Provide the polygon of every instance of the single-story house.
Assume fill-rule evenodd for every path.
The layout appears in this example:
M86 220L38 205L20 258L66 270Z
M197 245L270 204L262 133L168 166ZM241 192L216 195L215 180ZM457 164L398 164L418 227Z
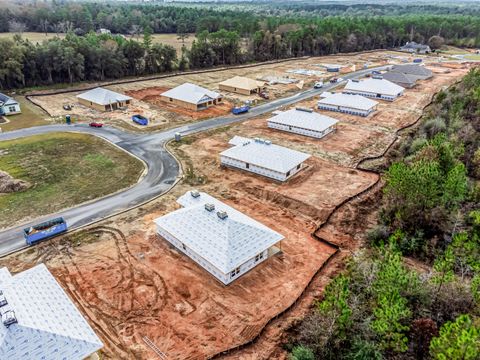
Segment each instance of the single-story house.
M255 93L259 93L265 89L265 82L254 80L246 77L236 76L220 83L219 84L219 89L221 90L244 95L250 95Z
M21 113L21 111L20 104L14 99L2 93L0 93L0 115L12 115Z
M380 99L389 101L393 101L404 93L405 88L398 85L383 78L382 79L374 78L369 78L364 80L349 80L344 88L343 93L348 94L352 94L361 95L367 97Z
M116 110L120 108L128 106L131 102L132 98L128 96L118 93L112 91L104 88L99 87L80 94L76 96L80 104L84 105L91 108L101 111L111 111Z
M391 71L396 72L398 72L416 77L417 80L423 80L431 78L433 76L433 72L423 66L415 64L406 64L404 65L394 65Z
M271 128L307 136L317 138L321 138L332 132L336 129L337 120L333 118L313 112L313 110L298 108L279 113L279 114L267 120L268 127Z
M202 110L222 102L224 97L221 94L191 83L185 83L165 92L160 95L162 101L180 106L192 110Z
M412 75L394 71L388 71L382 75L383 79L385 79L392 82L405 88L411 88L415 86L417 78L416 77Z
M182 253L186 255L221 282L227 285L249 271L281 250L281 242L285 237L237 210L207 194L193 190L186 193L176 201L184 208L172 212L154 220L156 224L158 234Z
M407 42L404 46L400 47L400 51L405 51L411 53L426 54L431 52L431 48L427 45L421 44L419 44L413 41L409 42Z
M303 162L308 159L311 155L270 143L271 141L258 138L252 139L236 136L228 142L232 147L220 153L220 159L221 165L232 167L247 171L280 181L285 181L301 170Z
M0 310L2 323L0 323L0 359L44 359L59 360L63 359L76 360L83 360L103 347L102 343L88 323L62 288L48 270L44 264L40 264L22 272L13 275L5 268L0 268Z
M355 115L363 116L367 116L376 110L378 103L377 101L372 100L360 95L355 95L339 93L334 93L319 100L317 104L319 109L340 112Z

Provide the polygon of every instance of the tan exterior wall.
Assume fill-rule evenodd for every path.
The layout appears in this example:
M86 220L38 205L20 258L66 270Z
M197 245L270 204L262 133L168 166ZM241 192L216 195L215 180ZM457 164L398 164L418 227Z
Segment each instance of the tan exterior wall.
M197 106L197 104L195 104L187 102L161 95L160 94L160 99L165 102L171 104L172 104L191 110L196 111L206 107L210 107L217 104L217 103L221 103L223 100L223 98L219 98L218 100L212 101L209 103L211 104L205 103L206 106L202 107L203 106Z
M110 105L103 105L92 102L90 102L84 99L83 99L78 98L78 102L83 105L94 109L102 112L107 111L115 110L119 107L123 107L129 105L131 101L129 100L122 102Z
M219 89L221 90L244 95L250 95L253 93L262 91L261 90L261 88L259 87L255 89L246 89L238 88L226 85L219 84Z

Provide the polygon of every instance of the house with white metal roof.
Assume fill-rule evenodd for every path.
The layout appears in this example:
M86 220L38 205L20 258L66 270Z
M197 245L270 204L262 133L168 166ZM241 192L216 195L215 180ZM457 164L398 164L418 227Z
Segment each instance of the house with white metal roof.
M124 107L128 106L131 102L132 98L131 97L103 88L99 87L80 94L76 96L80 104L84 105L91 108L101 111L112 111Z
M205 193L193 190L186 193L176 201L184 207L154 220L156 224L158 234L181 252L186 255L224 284L227 285L252 269L276 253L280 251L281 241L284 237L273 230L211 196Z
M338 122L336 119L323 115L317 113L310 109L296 108L280 113L273 117L267 120L268 127L271 128L302 135L317 138L321 138L334 131Z
M15 359L82 360L102 348L103 344L59 284L44 265L42 264L12 276L6 268L0 269L0 310L2 323L0 325L0 359Z
M349 80L345 86L342 93L349 94L354 94L372 98L380 99L389 101L393 101L404 93L405 88L398 85L385 79L373 78L369 78L364 80Z
M319 100L317 104L318 108L322 110L326 110L340 112L355 115L363 116L367 116L376 110L378 103L377 101L372 100L360 95L356 95L339 93L333 93Z
M2 93L0 93L0 116L3 115L12 115L21 113L21 111L20 104L14 99Z
M165 92L160 95L162 101L180 106L192 110L201 110L220 103L223 101L223 96L216 92L207 89L192 83L185 83Z
M236 168L247 171L280 181L285 181L294 175L302 169L302 165L311 155L274 144L271 141L259 138L252 139L236 136L228 142L232 147L220 153L220 159L221 165Z
M219 83L219 89L221 90L244 95L250 95L255 93L259 93L265 89L265 81L259 81L245 77L236 76Z

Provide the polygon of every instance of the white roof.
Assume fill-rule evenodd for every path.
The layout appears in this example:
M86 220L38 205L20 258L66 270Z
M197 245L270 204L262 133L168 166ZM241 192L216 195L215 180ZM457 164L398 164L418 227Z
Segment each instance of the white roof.
M236 136L229 141L230 144L235 146L220 153L221 155L254 165L282 173L286 173L305 161L311 155L301 152L277 145L271 143L270 141L261 139L252 139Z
M359 81L355 81L349 80L346 85L344 90L349 91L364 91L369 93L373 93L394 96L400 93L405 90L403 87L396 84L390 81L385 79L380 79L371 78Z
M197 104L201 103L221 97L221 94L191 83L185 83L180 85L161 94L163 96L183 101L190 103Z
M226 80L218 84L221 85L232 87L249 90L255 89L259 87L263 87L266 83L263 81L259 81L248 78L246 77L236 76L234 77Z
M315 131L321 132L329 128L334 125L338 122L337 120L328 116L322 115L315 112L309 112L295 109L291 109L275 116L269 119L268 118L268 122L272 122L288 126L292 126Z
M127 101L132 99L131 97L118 93L112 91L104 88L99 87L80 94L75 97L91 102L102 105L107 105L119 102Z
M7 327L0 321L0 359L19 359L78 360L83 359L103 347L102 343L67 295L48 270L45 265L41 264L13 276L3 267L0 272L0 288L8 303L0 308L3 315L6 310L14 310L17 322Z
M362 110L368 110L376 106L378 102L367 98L363 96L350 94L335 93L319 100L317 104L322 104L329 105L347 107Z
M221 271L226 274L233 270L245 262L285 238L280 234L209 195L201 192L199 197L192 197L191 192L187 192L176 201L184 207L156 219L155 223ZM225 219L220 219L217 215L217 211L226 211L229 216ZM215 210L210 212L204 208L207 203L215 205Z

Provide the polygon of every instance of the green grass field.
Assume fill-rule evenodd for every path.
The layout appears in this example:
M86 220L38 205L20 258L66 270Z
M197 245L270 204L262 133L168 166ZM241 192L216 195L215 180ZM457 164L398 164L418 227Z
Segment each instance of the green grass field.
M15 178L27 181L32 185L29 189L19 192L0 195L0 228L9 226L27 219L55 212L100 197L107 195L136 183L144 168L143 163L114 146L103 140L93 136L82 134L67 134L55 133L8 141L0 142L0 170L5 171Z
M4 131L10 131L30 127L49 124L50 122L48 121L49 117L42 109L28 101L24 96L16 96L14 97L20 104L21 110L22 110L21 114L7 116L6 118L9 122L8 123L0 124L0 128Z

